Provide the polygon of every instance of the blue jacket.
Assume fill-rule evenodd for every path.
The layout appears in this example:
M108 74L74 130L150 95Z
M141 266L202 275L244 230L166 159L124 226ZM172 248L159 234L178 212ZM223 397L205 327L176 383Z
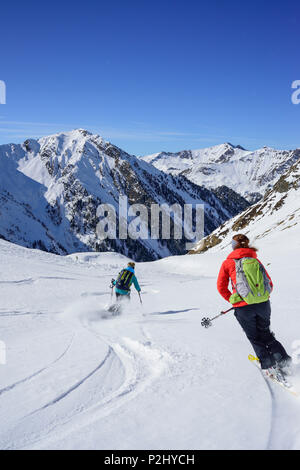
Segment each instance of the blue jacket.
M126 267L125 269L128 271L132 272L134 274L131 279L130 286L133 284L138 293L139 292L141 291L138 281L134 273L135 272L133 268L131 267ZM129 292L121 289L115 288L116 293L120 294L121 295L129 295L130 291ZM115 280L113 284L116 285L117 280L116 282Z

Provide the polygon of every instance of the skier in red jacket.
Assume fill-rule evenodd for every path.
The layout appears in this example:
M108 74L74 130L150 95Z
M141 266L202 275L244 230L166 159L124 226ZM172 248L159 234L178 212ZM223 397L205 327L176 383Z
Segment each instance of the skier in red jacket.
M243 300L241 301L236 289L236 260L244 258L253 258L257 259L256 248L249 246L249 239L243 234L233 236L232 243L233 251L222 264L217 281L217 287L219 292L226 301L231 301L235 310L235 316L242 327L252 345L261 364L263 370L268 369L271 374L277 368L287 371L292 361L281 344L270 330L270 326L271 308L269 300L260 303L248 304ZM265 271L268 278L271 289L273 289L273 284L269 274ZM231 280L232 292L227 288Z

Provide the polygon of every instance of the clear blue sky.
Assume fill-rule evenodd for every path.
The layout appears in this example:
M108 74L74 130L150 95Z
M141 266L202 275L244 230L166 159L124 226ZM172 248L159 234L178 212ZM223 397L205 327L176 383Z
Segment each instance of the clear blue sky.
M29 1L1 2L0 37L0 80L5 80L7 87L7 105L0 105L0 143L21 142L27 137L35 137L82 127L98 133L131 153L140 154L204 147L229 141L252 149L267 145L279 148L300 148L300 107L291 103L291 85L294 80L300 80L300 11L299 0L221 0L193 1L164 0L68 1L37 2Z

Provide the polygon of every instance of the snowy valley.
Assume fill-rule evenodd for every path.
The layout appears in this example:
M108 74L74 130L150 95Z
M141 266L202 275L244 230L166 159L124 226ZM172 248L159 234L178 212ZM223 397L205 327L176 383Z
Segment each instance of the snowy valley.
M31 248L37 248L59 254L67 254L83 251L115 251L140 261L154 260L166 256L186 253L184 240L142 240L112 240L108 239L102 242L96 237L97 209L100 204L111 204L119 214L119 196L127 196L129 205L143 204L150 210L151 204L205 204L205 230L206 236L224 222L248 207L249 203L232 189L224 185L211 189L197 185L181 175L174 176L161 171L149 163L127 153L98 136L81 129L70 132L58 134L36 140L28 139L20 146L15 144L0 146L0 201L1 205L0 224L0 238Z

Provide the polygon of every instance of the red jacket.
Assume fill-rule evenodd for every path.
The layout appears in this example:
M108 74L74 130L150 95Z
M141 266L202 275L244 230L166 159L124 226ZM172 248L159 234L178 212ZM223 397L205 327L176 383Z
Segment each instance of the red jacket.
M234 286L236 283L236 277L235 264L234 259L240 259L246 257L257 258L256 252L249 248L241 248L233 251L222 264L218 277L217 284L217 288L219 292L225 300L229 301L231 295L236 292ZM244 301L242 301L233 305L235 307L240 307L245 306L248 304ZM228 288L228 284L231 279L231 283L232 293ZM273 290L273 284L271 279L268 273L267 273L269 279L270 279L272 288Z

